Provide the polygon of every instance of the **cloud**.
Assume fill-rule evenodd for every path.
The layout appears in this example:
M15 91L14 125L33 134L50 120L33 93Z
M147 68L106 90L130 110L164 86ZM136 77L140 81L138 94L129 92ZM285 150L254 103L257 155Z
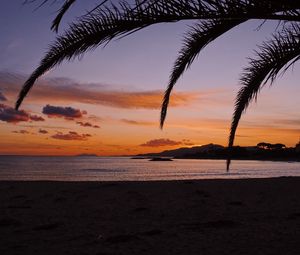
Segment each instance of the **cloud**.
M288 125L296 126L300 126L300 120L298 119L277 119L272 121L277 124L279 124L277 123Z
M7 101L6 97L5 97L1 91L0 92L0 101Z
M23 110L17 111L13 108L3 104L0 104L0 120L9 123L27 122L30 121L43 121L45 120L41 117L34 115L32 115L27 112Z
M78 124L83 127L89 127L96 128L100 128L100 126L92 124L89 122L75 122Z
M48 131L43 129L39 129L39 131L38 132L42 134L47 134L48 132Z
M140 146L147 147L154 147L169 146L173 146L182 145L191 146L195 144L188 139L184 139L181 141L176 141L168 139L164 139L162 138L160 139L156 139L150 140L145 143L140 145Z
M113 107L118 108L124 108L129 109L133 108L138 109L158 109L160 108L163 95L163 91L158 90L148 91L129 91L117 89L113 90L110 88L111 86L101 84L79 83L70 79L64 78L42 78L37 83L29 94L28 100L42 102L46 101L74 102ZM0 88L4 89L7 94L16 97L20 90L23 83L28 77L16 74L0 72ZM198 98L200 94L193 92L173 92L170 104L171 107L175 107L189 104L192 101Z
M43 117L35 115L31 115L30 118L30 120L35 121L45 121L45 119Z
M157 127L158 123L143 121L138 121L126 119L121 119L120 121L127 124L131 125L146 126L154 126L156 125Z
M189 146L196 145L193 143L188 139L183 139L182 142L183 145Z
M168 139L163 139L164 138L160 139L156 139L150 140L145 143L140 145L140 146L147 147L156 147L167 146L171 146L182 145L182 142L180 141L176 141Z
M3 104L0 104L0 120L3 121L10 123L17 123L23 121L29 121L30 118L28 113L23 110L19 111L17 111L10 107Z
M18 131L12 131L12 133L25 134L29 134L30 132L26 130L20 130Z
M44 107L42 112L49 117L63 118L68 120L72 120L76 118L80 118L84 115L82 114L86 114L86 111L80 111L79 109L75 109L71 107L52 106L48 104Z
M89 119L93 121L99 122L97 121L103 121L103 118L100 117L95 115L89 115L88 118Z
M69 133L63 134L62 132L58 132L54 135L53 135L50 137L54 139L65 140L75 140L84 141L88 139L88 138L92 136L89 134L78 134L78 133L73 131L69 131Z
M81 126L86 127L92 127L93 125L91 123L87 122L75 122Z

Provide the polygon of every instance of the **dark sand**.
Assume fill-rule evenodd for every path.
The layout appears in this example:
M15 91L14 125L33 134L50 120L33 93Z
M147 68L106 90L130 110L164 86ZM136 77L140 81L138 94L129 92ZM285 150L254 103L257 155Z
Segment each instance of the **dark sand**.
M226 180L147 182L16 182L0 182L0 255L25 254L56 254L133 254L205 254L281 254L300 254L300 178L278 178L274 179Z

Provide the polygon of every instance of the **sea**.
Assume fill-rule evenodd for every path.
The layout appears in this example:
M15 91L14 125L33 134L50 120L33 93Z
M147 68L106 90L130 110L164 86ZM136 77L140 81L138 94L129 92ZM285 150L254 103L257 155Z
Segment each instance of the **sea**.
M129 157L69 157L55 156L50 157L46 156L0 156L0 180L26 180L35 181L39 180L60 181L143 181L166 180L185 180L208 179L229 179L252 178L262 178L292 176L300 176L300 162L257 161L243 160L233 160L229 172L226 171L226 160L175 159L172 161L149 161L149 159L133 159Z

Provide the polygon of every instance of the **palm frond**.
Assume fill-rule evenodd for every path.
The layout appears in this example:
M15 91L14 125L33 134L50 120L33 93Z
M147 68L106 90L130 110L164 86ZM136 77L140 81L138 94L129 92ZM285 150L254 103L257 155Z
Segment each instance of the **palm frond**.
M235 108L232 121L228 144L229 152L229 157L227 161L227 170L229 169L230 161L230 151L233 145L236 131L242 114L247 108L253 99L257 100L257 95L260 90L269 80L272 84L282 69L283 73L300 58L300 25L294 23L293 25L274 35L272 39L259 47L260 51L256 53L258 58L254 59L250 59L249 67L245 69L241 79L242 88L238 92L235 103Z
M194 60L198 55L203 48L218 37L220 36L234 27L246 21L245 19L239 20L218 20L204 21L199 24L196 24L188 33L185 37L183 47L180 52L174 64L172 72L170 76L169 83L164 95L161 110L160 127L163 128L167 113L167 109L169 104L170 96L173 88L176 83L185 70L188 69Z
M65 2L61 8L60 9L57 15L53 21L52 23L51 30L56 31L54 32L58 32L58 29L63 16L75 2L77 0L65 0Z
M16 105L16 109L18 109L23 100L37 79L52 68L60 63L64 60L70 60L111 40L119 36L124 36L144 28L150 25L165 22L174 22L182 20L201 19L221 19L228 20L253 18L272 19L276 19L285 17L285 19L300 20L300 16L296 16L286 11L296 4L300 10L300 3L292 0L285 0L286 5L278 7L276 1L244 0L171 0L150 0L146 1L136 0L134 5L122 0L118 5L111 4L98 7L90 14L82 16L77 23L73 23L65 34L57 37L56 41L50 46L48 51L36 69L25 83L19 95ZM279 14L273 11L283 11Z
M53 21L51 26L51 30L55 31L57 34L59 26L63 17L65 14L75 2L77 0L65 0L65 2L61 8L60 9L57 15ZM110 0L101 0L103 1L98 4L91 10L86 14L89 14L91 13L103 5Z

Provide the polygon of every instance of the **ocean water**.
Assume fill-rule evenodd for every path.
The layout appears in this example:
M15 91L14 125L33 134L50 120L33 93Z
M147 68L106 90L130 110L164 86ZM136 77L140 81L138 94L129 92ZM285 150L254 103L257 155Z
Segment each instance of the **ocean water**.
M206 160L184 159L174 159L173 161L159 162L161 161L154 162L147 159L133 159L126 157L48 157L14 156L0 156L0 180L44 180L67 181L138 181L163 180L211 179L220 178L222 179L279 177L284 176L300 176L300 162L282 162L262 161L234 160L231 165L231 169L228 174L225 169L226 164L225 160Z

